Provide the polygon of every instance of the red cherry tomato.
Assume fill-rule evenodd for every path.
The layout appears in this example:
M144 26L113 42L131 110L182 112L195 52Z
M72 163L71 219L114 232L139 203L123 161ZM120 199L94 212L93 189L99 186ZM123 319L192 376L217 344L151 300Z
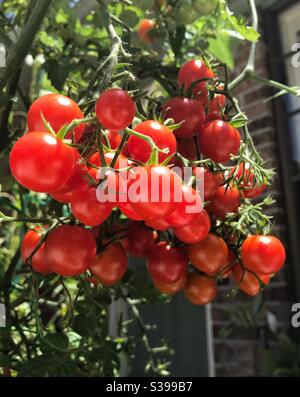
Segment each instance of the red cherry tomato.
M154 281L168 284L177 282L185 273L187 268L188 262L186 254L178 248L171 247L167 242L162 242L153 246L150 251L148 257L148 269Z
M96 259L96 243L92 233L78 226L66 225L62 225L49 233L45 243L45 253L47 265L56 273L63 276L76 276L84 273L87 269Z
M41 228L37 227L33 230L29 230L25 235L22 242L21 247L21 255L24 262L29 258L39 244L41 239L40 229ZM51 273L51 270L47 264L45 254L45 242L40 247L34 254L32 257L31 262L32 267L35 271L40 273L47 274Z
M76 119L83 119L84 115L78 105L71 99L63 95L52 93L54 94L47 94L40 97L33 102L28 112L28 128L29 132L48 132L48 131L44 124L41 114L42 114L46 120L51 126L56 133L65 125ZM74 129L75 142L78 142L84 133L85 125L83 124ZM71 139L73 135L71 131L66 138Z
M129 245L129 253L132 255L142 257L146 256L155 243L157 236L157 232L146 227L141 223L137 223L139 222L133 224L128 233Z
M171 130L162 124L156 121L152 120L147 120L137 125L134 129L135 131L147 136L151 137L159 149L167 149L167 153L159 153L159 162L161 163L171 155L176 153L177 147L176 139L174 135ZM150 159L151 155L151 146L147 142L140 138L136 136L130 135L127 146L131 158L140 162L145 163Z
M70 203L71 201L73 191L70 191L66 193L53 193L49 194L53 199L61 203L66 204Z
M239 131L224 121L220 120L215 120L204 124L199 136L199 146L200 150L205 157L209 158L215 162L221 163L225 163L229 161L231 155L236 155L240 149L241 139Z
M168 100L164 106L164 116L165 120L170 118L174 119L175 124L183 123L178 129L174 130L174 133L177 138L189 138L199 133L201 127L204 122L205 118L205 113L202 104L198 100L186 98L176 97Z
M116 169L120 169L122 170L127 168L129 164L127 159L124 155L120 154L113 168ZM103 167L106 165L101 163L99 152L95 152L95 153L91 155L89 159L89 163L96 167ZM114 151L110 151L112 152L108 152L104 153L107 168L108 166L109 168L111 164L113 159L114 159L115 153Z
M146 221L145 223L147 226L159 231L165 231L169 229L170 227L169 223L168 222L167 223L165 219L161 218L162 219L155 219Z
M210 230L211 224L209 216L204 209L199 215L198 213L193 221L189 224L183 227L179 227L174 229L175 236L180 240L188 244L194 244L206 238Z
M97 257L95 261L89 266L89 270L95 275L104 286L111 286L117 284L122 278L126 272L128 267L128 261L127 256L122 246L118 243L114 243L109 245L100 252Z
M142 217L134 210L129 202L120 202L122 203L118 203L118 206L121 211L128 219L136 221L142 221L143 219L143 217Z
M147 19L143 19L140 23L138 27L137 33L140 40L146 43L150 44L154 42L156 40L155 39L151 34L151 33L155 28L155 23L153 20Z
M208 206L208 211L217 217L217 218L224 219L226 218L227 214L232 213L237 213L239 208L241 204L240 197L240 193L238 189L234 187L228 187L226 191L226 186L222 186L218 188L216 193L211 200L212 200Z
M256 275L241 267L239 263L233 267L232 272L234 281L238 285L239 289L246 293L247 295L254 296L258 295L261 289L261 286L258 279L265 285L269 285L268 284L270 280L270 275Z
M154 285L156 289L157 289L163 294L170 295L170 296L175 294L181 291L185 286L187 281L187 277L185 273L179 280L174 283L170 283L170 284L154 281Z
M219 112L225 107L226 101L226 96L222 94L217 94L213 99L210 104L210 112Z
M213 301L217 293L217 285L214 279L208 277L204 275L200 275L196 273L192 273L188 275L188 276L186 285L184 291L186 298L192 303L196 305L204 305L209 303Z
M223 120L223 119L222 115L220 111L214 111L212 112L211 112L207 115L205 119L205 124L204 122L203 127L208 123L215 120ZM201 131L200 132L201 134Z
M224 182L224 178L222 174L220 173L214 173L209 170L209 169L201 167L196 167L192 169L195 176L199 175L204 178L202 178L202 183L204 184L203 188L204 192L204 200L206 201L212 198L216 193L221 184ZM199 173L197 172L200 171Z
M132 122L135 116L136 111L136 107L134 102L127 92L120 89L114 88L108 90L101 94L96 103L96 115L100 124L106 129L117 130L121 130L128 127Z
M243 263L246 268L260 275L267 275L279 272L283 266L286 259L286 255L284 246L279 239L273 236L254 235L248 237L244 242L242 246L241 253Z
M120 144L122 139L121 135L117 132L119 131L110 130L106 130L105 134L110 144L110 148L113 150L116 150ZM102 142L105 146L106 145L106 141L103 136L102 138Z
M193 137L188 139L177 139L177 152L190 161L195 161L197 158L197 152Z
M255 182L254 173L252 169L251 168L251 164L247 162L245 163L240 164L236 177L239 183L239 186L243 189L242 192L245 197L253 199L258 197L264 192L266 188L266 187L265 183L260 186L258 186ZM232 173L234 173L235 169L236 168L233 168Z
M74 150L52 135L47 133L37 132L32 132L21 137L14 145L10 154L10 169L15 179L23 186L31 190L38 192L44 192L53 191L61 186L68 181L72 174L75 166L74 155Z
M181 192L182 181L180 179L174 172L167 167L163 166L148 166L144 167L136 167L132 168L129 175L128 188L128 198L133 209L145 220L164 218L171 214L176 208L178 203L175 202L177 192Z
M194 267L203 272L211 276L215 275L226 265L228 258L228 249L227 245L223 239L213 234L209 234L205 239L198 243L188 247L188 254L191 261Z
M235 255L232 250L229 250L228 253L227 261L225 266L220 270L220 274L223 279L226 279L231 275L233 266L236 262L237 259Z

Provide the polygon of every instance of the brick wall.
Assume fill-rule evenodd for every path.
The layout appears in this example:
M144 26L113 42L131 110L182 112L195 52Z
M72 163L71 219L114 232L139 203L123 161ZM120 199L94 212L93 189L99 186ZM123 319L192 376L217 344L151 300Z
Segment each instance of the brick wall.
M253 298L249 298L240 291L233 301L225 296L232 288L231 280L226 283L221 287L218 300L213 304L212 309L214 341L216 376L258 376L262 374L264 348L276 349L276 336L270 332L266 326L247 328L235 326L229 335L224 335L224 327L235 318L234 314L226 312L226 306L232 309L237 308L241 305L254 304ZM263 158L269 161L269 166L279 169L275 129L271 102L263 103L271 94L270 89L248 80L236 90L235 95L239 98L241 107L247 114L251 121L249 127L255 143ZM278 320L279 329L284 329L288 326L291 301L287 280L287 270L280 273L271 283L269 287L264 293L264 314L268 311L274 314ZM278 202L266 211L273 216L276 225L272 231L286 242L284 204L279 174L277 176L274 184L266 193L271 194ZM258 46L257 50L256 69L261 76L268 77L268 72L267 64L268 48L262 41ZM238 55L236 67L233 79L246 64L249 53L249 45L244 45L236 51Z

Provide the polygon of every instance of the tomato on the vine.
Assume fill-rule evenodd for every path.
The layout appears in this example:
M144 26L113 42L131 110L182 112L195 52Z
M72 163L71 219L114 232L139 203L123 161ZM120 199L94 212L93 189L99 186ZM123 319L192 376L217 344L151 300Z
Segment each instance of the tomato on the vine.
M176 139L173 133L170 129L159 122L154 120L147 120L137 125L134 129L137 132L152 138L152 139L159 149L166 149L166 153L159 152L159 163L163 162L166 159L170 156L176 153L177 147ZM149 143L137 136L131 135L129 138L127 145L128 150L132 159L145 163L150 159L151 155L151 147Z
M193 173L196 177L198 174L198 170L200 171L199 173L202 178L203 175L203 181L202 179L204 195L204 200L206 201L212 198L216 193L218 189L222 184L224 182L224 178L222 173L218 172L219 173L212 172L208 169L203 167L197 167L193 168Z
M11 172L16 180L23 186L36 192L44 192L53 191L66 183L72 175L75 165L74 152L73 148L65 144L54 136L48 133L40 132L31 132L18 139L11 151L9 160Z
M101 94L96 103L96 115L99 122L105 129L118 130L118 131L128 127L132 122L135 116L136 111L136 107L134 102L129 94L125 91L121 89L116 88L112 88L107 90Z
M115 156L115 151L104 152L104 156L106 164L102 164L102 163L99 152L97 151L90 156L88 162L94 166L97 167L110 167L113 160ZM117 159L113 168L116 169L125 169L129 166L128 159L122 154L120 154Z
M158 236L156 231L145 227L142 222L136 222L130 227L128 232L129 246L129 253L132 255L142 257L146 256L151 248L152 248L156 241Z
M96 259L96 243L93 234L89 231L78 226L68 225L62 225L50 232L45 243L45 253L47 265L54 272L63 276L76 276L85 272L88 268Z
M31 261L32 268L39 273L48 274L52 271L49 267L46 261L45 252L45 242L40 246L34 254L33 253L35 249L36 249L40 242L42 237L40 233L41 229L37 227L33 230L29 230L25 235L22 242L21 247L21 255L24 262L33 254Z
M174 283L163 283L156 281L154 281L154 285L156 289L157 289L162 293L170 296L175 294L181 291L185 286L187 281L187 277L185 273L179 280Z
M226 243L222 238L217 236L214 234L208 234L208 236L197 244L191 245L187 249L189 257L194 267L203 272L211 276L215 275L226 265L228 258L228 247Z
M70 98L60 94L53 93L51 94L47 94L40 97L33 102L28 112L28 128L29 132L48 132L43 120L42 115L56 133L65 125L76 119L83 119L84 115L78 105ZM75 141L78 142L84 133L85 125L83 124L75 128L74 131ZM65 138L71 139L73 134L72 130Z
M160 242L152 247L148 255L148 269L151 276L155 282L165 283L168 284L177 282L181 278L182 278L186 271L188 263L188 260L185 252L178 248L171 247L168 243L164 242Z
M225 107L226 101L226 96L222 94L217 94L213 99L210 104L210 108L209 108L210 113L213 112L219 112Z
M241 164L240 165L236 174L236 178L238 181L239 185L242 189L242 193L246 198L253 199L258 197L264 192L266 188L266 184L262 184L259 186L255 181L254 172L252 168L250 163L246 162ZM233 168L232 173L236 172L235 171L235 168Z
M265 285L269 285L268 284L270 280L270 275L256 275L250 272L246 269L243 269L241 265L238 262L232 269L233 278L235 282L238 286L240 290L251 296L255 296L260 293L261 287L260 282Z
M170 225L165 219L161 218L159 219L153 219L146 221L145 222L145 223L147 226L159 231L165 231L169 229L170 227Z
M66 193L55 193L53 192L48 194L53 198L53 199L61 203L66 204L70 203L71 202L72 194L74 192L70 191Z
M190 244L194 244L206 238L209 232L211 225L210 218L207 212L204 210L196 216L192 221L192 222L185 226L181 227L174 228L174 232L176 237L183 242Z
M95 261L89 266L89 270L95 275L104 286L111 286L119 282L122 278L126 272L128 267L128 261L126 253L120 243L112 243L100 251Z
M228 186L220 186L215 194L211 199L211 201L208 206L208 211L217 217L217 218L224 219L226 218L227 214L232 213L237 213L241 203L240 191L236 188L232 186L226 187Z
M189 274L187 278L187 282L184 288L184 292L187 299L192 303L196 305L204 305L209 303L213 301L216 296L217 292L217 285L214 279L209 277L205 275L201 275L194 272L194 273Z
M102 135L106 134L105 135L108 141L109 141L110 147L112 150L116 150L120 144L122 139L121 135L117 132L119 131L112 130L108 130ZM102 142L105 146L106 145L106 141L103 135L102 140Z
M140 23L138 27L137 33L141 41L142 41L149 44L153 43L155 40L154 35L153 37L151 33L155 28L155 21L154 21L150 19L143 19Z
M247 238L243 243L241 251L242 261L245 267L250 270L260 275L268 275L279 272L284 264L286 258L286 254L285 249L283 245L279 239L273 236L263 235L252 235Z

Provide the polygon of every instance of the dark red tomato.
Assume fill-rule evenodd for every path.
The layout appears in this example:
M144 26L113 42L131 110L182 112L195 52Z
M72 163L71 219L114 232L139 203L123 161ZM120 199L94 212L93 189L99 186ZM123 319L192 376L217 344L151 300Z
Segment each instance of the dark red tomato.
M128 232L129 244L129 253L132 255L142 257L146 256L155 243L157 239L157 232L151 229L147 228L140 222L135 222L130 228Z
M256 275L242 268L239 263L233 267L232 272L234 281L238 285L239 289L246 293L247 295L254 296L258 295L261 289L261 286L259 280L265 285L269 285L268 284L270 280L270 275Z
M194 244L206 238L210 230L211 224L209 216L204 209L200 214L198 214L192 222L187 225L183 227L179 227L174 229L175 236L180 240L188 244Z
M141 221L144 219L135 211L134 211L130 203L128 202L121 202L117 204L122 213L129 219L136 221Z
M97 190L97 200L102 203L110 202L114 207L121 202L125 202L127 199L127 189L126 184L120 174L115 171L111 169L101 172L97 173L96 178L99 182Z
M169 215L169 216L165 218L166 223L173 227L183 227L191 223L197 216L197 214L201 213L203 209L203 204L199 194L196 190L191 187L186 185L182 185L182 195L178 203L176 210Z
M226 101L226 96L221 94L222 95L216 95L213 99L210 104L210 112L219 112L225 107Z
M159 231L165 231L169 229L170 227L169 223L164 219L160 218L162 219L155 219L146 221L145 223L147 226Z
M74 155L74 150L52 135L47 133L37 132L32 132L21 137L14 145L10 154L10 169L15 179L23 186L31 190L38 192L44 192L53 191L63 185L71 176L73 172L75 164Z
M213 301L216 296L217 292L217 285L214 279L208 277L204 275L200 275L196 273L192 273L188 275L187 282L185 286L184 291L186 298L192 303L196 305L204 305L209 303Z
M236 177L238 180L239 186L243 189L242 192L245 197L253 199L258 197L264 192L266 188L266 187L265 183L260 186L258 186L255 182L254 173L252 169L251 168L251 164L247 162L245 163L240 164ZM232 174L235 170L233 167Z
M228 187L226 190L226 186L222 186L218 188L216 193L211 200L212 200L208 206L208 211L217 217L217 218L224 219L226 218L227 214L232 213L237 213L239 208L241 204L240 196L240 192L237 188L233 187Z
M85 272L88 268L96 259L96 244L93 233L78 226L68 225L62 225L49 233L45 243L45 253L47 264L51 270L60 275L65 276L76 276Z
M93 184L87 178L72 192L71 205L71 211L74 217L87 226L96 226L102 224L110 215L114 206L114 204L110 202L100 202L97 197L97 189L98 187ZM89 170L89 174L94 181L96 181L96 169Z
M211 276L215 275L227 264L228 256L228 248L226 242L221 238L213 234L209 234L205 239L198 243L188 247L188 254L191 261L194 267L203 272Z
M237 260L236 256L233 252L233 251L229 249L228 254L228 256L226 264L220 271L220 274L223 279L227 279L231 274L232 272L232 268L236 262Z
M193 169L193 173L196 177L200 174L200 181L196 181L200 183L202 180L203 186L204 200L206 201L210 199L215 195L217 191L220 186L224 182L224 178L222 174L220 173L214 173L209 170L209 169L201 167L196 167Z
M70 203L72 196L73 191L70 191L66 193L53 193L49 194L53 199L61 203L67 204Z
M153 37L151 33L155 28L155 23L153 20L147 19L143 19L140 23L138 27L137 33L140 40L148 44L150 44L154 42L155 40L154 35Z
M105 129L117 130L119 131L123 129L128 127L132 122L135 116L136 111L136 107L134 102L129 94L125 91L121 89L114 88L108 90L101 94L96 103L96 115L99 122Z
M174 135L171 130L162 124L156 121L152 120L147 120L137 125L134 129L135 131L147 136L151 137L159 149L167 149L167 153L159 153L159 162L162 162L177 151L177 146L176 139ZM150 159L151 155L151 146L147 142L140 138L136 136L131 135L129 138L127 147L131 158L140 162L145 163Z
M120 154L113 168L116 169L123 169L127 168L129 164L127 159L124 155ZM104 164L101 163L99 152L95 152L95 153L91 155L88 161L93 165L97 167L104 167ZM106 163L106 166L109 167L113 159L114 159L115 154L114 150L110 152L106 152L104 155Z
M174 133L177 138L189 138L199 133L201 127L204 122L205 118L205 114L202 103L197 100L193 99L186 98L177 97L169 99L164 106L164 116L165 120L170 118L174 119L175 124L183 123L178 129L174 130Z
M29 132L49 132L45 126L41 116L42 113L46 120L51 126L56 133L65 125L76 119L83 119L84 115L78 105L71 99L65 96L58 94L47 94L40 97L33 102L28 112L28 128ZM75 128L74 131L75 141L79 141L84 132L85 126L84 124ZM72 139L73 134L71 131L67 136L68 139Z
M106 130L105 134L110 144L110 148L113 150L116 150L120 144L122 139L121 135L117 132L119 131L110 130ZM102 138L102 142L105 146L106 145L106 141L103 136Z
M241 252L242 258L243 263L246 268L260 275L267 275L279 272L283 266L286 259L286 254L285 249L283 245L279 239L273 236L254 235L248 237L244 242L242 246Z
M206 116L205 121L205 123L204 122L203 126L204 128L205 124L210 122L216 120L223 120L223 119L222 115L220 111L213 111L215 112L211 112ZM200 132L201 134L201 131Z
M40 242L41 238L41 229L38 227L33 230L29 230L25 235L22 242L21 247L21 255L24 262L29 258L36 248ZM43 243L39 249L35 253L32 257L31 264L34 270L40 273L47 274L51 273L51 270L48 265L46 261L45 254L45 243Z
M185 63L181 68L179 72L178 79L178 83L180 87L184 85L185 89L189 90L190 86L195 82L202 79L207 78L211 79L215 77L214 72L208 67L204 61L199 59L200 60L191 60ZM200 99L203 104L206 105L208 101L208 92L206 88L207 84L207 80L196 84L193 90L193 94Z
M199 136L199 146L200 150L205 157L209 158L215 162L221 163L225 163L230 160L230 155L236 155L240 149L241 139L239 131L226 122L221 120L215 120L204 124Z
M136 167L132 168L128 176L129 177L128 186L128 199L133 209L145 220L164 218L171 214L177 207L178 203L175 202L176 196L181 191L182 183L181 179L171 170L167 167L163 166L147 166L145 167Z
M164 242L160 242L152 247L149 253L148 258L148 269L151 276L155 282L165 283L168 284L177 282L186 272L188 261L186 254L178 248L171 247L168 243Z
M177 139L177 152L190 161L195 161L197 158L197 153L195 144L193 138L188 138L190 139Z
M126 272L128 267L128 261L126 253L121 245L117 243L114 243L109 245L100 252L97 257L95 261L89 266L89 270L95 275L104 286L111 286L118 283L122 278Z
M154 281L154 286L163 294L170 295L170 296L175 294L181 291L185 286L187 281L187 277L185 273L179 280L174 283L170 283L170 284Z

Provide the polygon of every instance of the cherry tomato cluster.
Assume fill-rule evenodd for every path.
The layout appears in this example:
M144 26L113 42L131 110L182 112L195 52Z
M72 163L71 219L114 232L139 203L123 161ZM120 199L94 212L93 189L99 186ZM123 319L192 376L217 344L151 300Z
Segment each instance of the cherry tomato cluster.
M242 200L258 198L267 186L257 184L252 165L246 162L218 172L206 167L197 167L197 153L216 164L228 164L240 151L241 139L239 131L225 120L223 109L226 105L226 96L222 94L210 95L208 83L216 78L215 72L202 60L190 60L180 68L177 85L185 95L168 99L163 106L159 119L138 120L135 101L127 91L117 88L108 89L101 94L95 104L95 117L87 120L77 104L71 99L59 94L44 95L33 103L28 113L28 132L15 143L10 155L10 166L12 174L21 185L35 192L47 193L54 199L69 206L71 217L58 226L54 224L29 230L24 237L21 249L23 260L29 263L35 271L46 274L53 272L70 277L86 273L89 282L112 286L122 279L128 268L128 254L147 258L148 271L156 288L163 293L171 295L183 290L188 300L199 305L211 302L216 297L218 281L231 275L240 289L250 295L255 295L269 282L271 275L279 271L285 262L285 248L276 237L265 235L249 235L233 253L229 240L217 232L216 225L225 220L228 214L238 213ZM185 183L173 167L180 164L180 157L193 166L192 183ZM204 176L204 198L197 189L198 168ZM134 188L144 177L145 182L140 189ZM176 192L180 192L180 200L176 200ZM143 28L145 33L149 30L149 24Z

